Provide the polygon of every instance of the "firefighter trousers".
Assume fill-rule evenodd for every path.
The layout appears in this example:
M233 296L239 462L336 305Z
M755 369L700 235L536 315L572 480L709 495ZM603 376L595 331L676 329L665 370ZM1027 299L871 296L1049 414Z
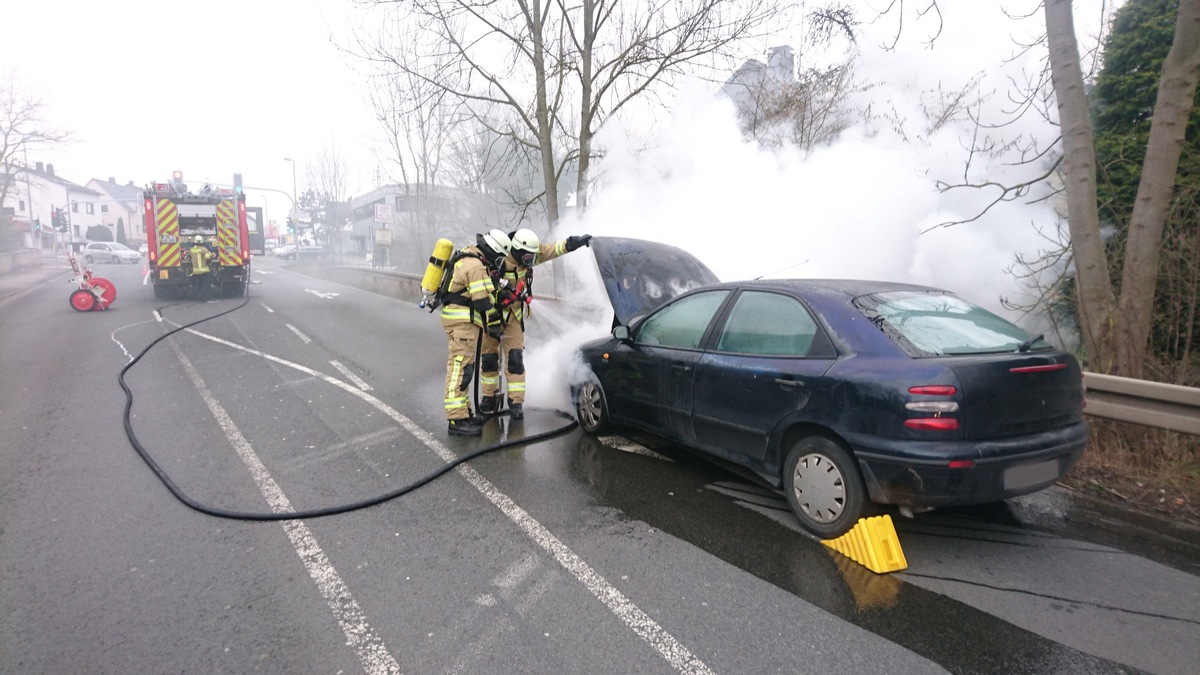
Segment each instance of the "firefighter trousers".
M524 348L525 334L521 320L510 316L503 325L502 339L498 341L490 336L484 335L481 353L480 373L481 383L481 397L489 397L499 394L501 386L500 371L503 366L508 398L515 404L524 404L526 389L526 375L524 361Z
M470 418L470 386L475 373L475 358L481 329L469 321L441 321L448 338L448 357L446 373L444 406L447 420L463 420Z

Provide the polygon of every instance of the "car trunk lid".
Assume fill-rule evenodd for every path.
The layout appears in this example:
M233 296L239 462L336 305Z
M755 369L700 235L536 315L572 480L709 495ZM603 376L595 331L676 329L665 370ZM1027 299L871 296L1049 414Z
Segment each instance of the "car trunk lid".
M1060 428L1076 423L1082 418L1083 400L1082 374L1077 361L1068 354L1057 352L1046 355L1021 354L950 358L946 362L960 382L963 407L964 438L969 440L1011 437Z

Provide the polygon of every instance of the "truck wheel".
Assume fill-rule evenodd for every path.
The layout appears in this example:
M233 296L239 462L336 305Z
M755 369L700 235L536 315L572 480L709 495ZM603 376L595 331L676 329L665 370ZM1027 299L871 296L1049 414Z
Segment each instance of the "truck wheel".
M169 299L168 289L164 286L160 284L153 284L154 295L156 299Z
M70 305L77 311L82 312L93 311L97 300L91 291L83 289L77 289L70 295L69 300Z

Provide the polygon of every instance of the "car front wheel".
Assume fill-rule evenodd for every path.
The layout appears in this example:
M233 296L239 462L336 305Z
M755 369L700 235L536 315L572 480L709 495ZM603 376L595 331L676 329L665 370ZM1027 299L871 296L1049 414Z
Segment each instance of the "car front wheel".
M601 435L608 432L612 426L607 409L604 393L600 383L594 379L590 379L579 387L575 397L575 410L580 426L585 432L595 435Z
M94 264L94 259L90 254L85 256L85 262L89 264Z
M121 260L119 256L114 255L112 258L111 262L114 264L120 264Z
M847 533L862 516L867 502L865 485L851 456L840 444L826 437L814 436L801 439L790 449L784 467L783 483L789 505L805 529L825 539L832 539Z

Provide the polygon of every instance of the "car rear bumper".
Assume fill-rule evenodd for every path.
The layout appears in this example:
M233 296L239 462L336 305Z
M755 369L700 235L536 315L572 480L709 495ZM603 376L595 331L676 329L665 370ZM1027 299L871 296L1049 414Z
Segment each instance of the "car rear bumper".
M850 439L872 501L879 503L912 506L944 506L988 503L1038 491L1050 486L1071 468L1083 452L1088 436L1087 423L1081 422L1068 427L1026 436L987 442L935 443L908 441L866 448ZM971 460L974 464L965 468L949 468L950 460Z

